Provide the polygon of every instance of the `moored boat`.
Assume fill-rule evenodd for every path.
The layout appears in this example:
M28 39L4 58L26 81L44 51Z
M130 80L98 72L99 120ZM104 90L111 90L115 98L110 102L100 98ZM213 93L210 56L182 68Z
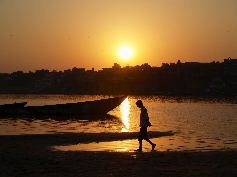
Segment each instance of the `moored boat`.
M97 100L73 103L59 104L52 105L36 106L28 106L20 108L18 108L11 112L7 112L10 114L21 115L86 115L101 114L105 114L112 110L121 104L127 97L128 96L118 96L120 97L116 97L110 98Z
M10 104L6 104L0 105L0 114L4 114L13 113L19 109L23 108L27 103L28 102L20 102L18 103L17 102Z

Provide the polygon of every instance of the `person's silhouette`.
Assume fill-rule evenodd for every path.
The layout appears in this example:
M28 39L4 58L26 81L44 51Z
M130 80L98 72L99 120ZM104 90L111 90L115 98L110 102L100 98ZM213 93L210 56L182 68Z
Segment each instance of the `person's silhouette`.
M143 139L150 143L152 147L152 151L153 151L156 145L157 144L152 143L147 137L147 127L152 125L151 124L149 121L149 117L147 111L147 110L143 104L144 103L140 100L139 99L136 103L137 107L140 108L141 111L140 116L140 130L138 138L139 144L139 148L136 150L134 151L140 151L141 153L142 149L142 141Z

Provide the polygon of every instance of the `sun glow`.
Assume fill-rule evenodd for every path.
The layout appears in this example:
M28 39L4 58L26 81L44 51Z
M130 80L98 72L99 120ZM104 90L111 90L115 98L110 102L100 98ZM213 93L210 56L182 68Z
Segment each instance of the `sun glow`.
M120 48L119 47L118 54L122 59L126 60L132 57L133 53L133 50L128 46L124 46Z

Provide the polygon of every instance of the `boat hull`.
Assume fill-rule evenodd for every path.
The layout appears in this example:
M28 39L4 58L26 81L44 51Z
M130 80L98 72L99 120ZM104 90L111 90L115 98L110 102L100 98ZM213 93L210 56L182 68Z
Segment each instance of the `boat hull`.
M16 113L18 109L20 109L24 108L24 106L28 103L26 102L15 103L17 102L10 104L8 104L0 105L0 114L11 114Z
M112 110L121 104L127 97L128 96L120 96L122 97L117 97L105 99L96 100L92 101L80 102L75 103L59 104L54 105L34 106L27 106L22 108L18 108L11 112L7 112L10 114L19 115L86 115L101 114L105 114Z

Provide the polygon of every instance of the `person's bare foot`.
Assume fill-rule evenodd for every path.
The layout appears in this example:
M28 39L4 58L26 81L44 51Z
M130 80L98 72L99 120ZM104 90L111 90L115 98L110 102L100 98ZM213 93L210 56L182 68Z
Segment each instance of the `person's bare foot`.
M138 150L133 150L137 152L142 152L142 150L140 149L136 149Z

